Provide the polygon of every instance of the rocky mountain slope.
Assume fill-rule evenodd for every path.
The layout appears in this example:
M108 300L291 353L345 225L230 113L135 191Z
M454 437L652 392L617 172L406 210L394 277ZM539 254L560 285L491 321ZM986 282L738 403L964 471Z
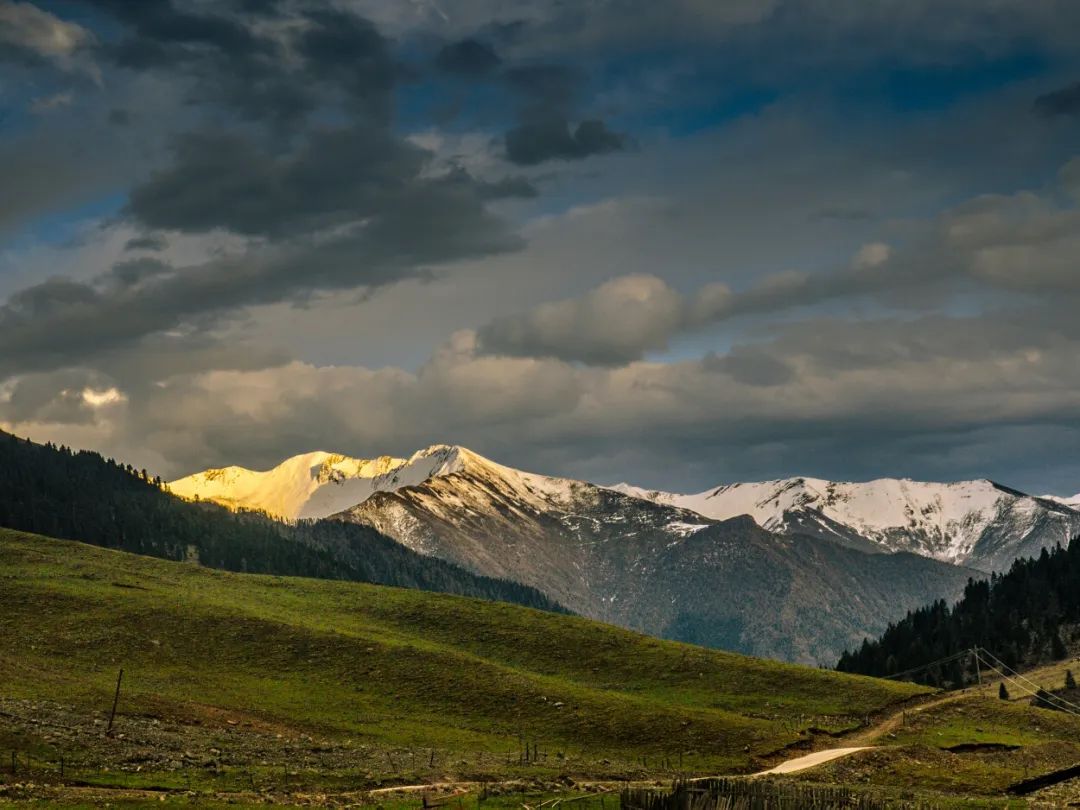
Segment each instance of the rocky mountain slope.
M719 522L682 507L647 500L579 481L530 474L499 465L460 447L435 447L423 452L443 471L421 483L377 492L337 517L371 526L417 551L449 560L473 571L527 583L583 615L670 638L807 663L832 663L840 651L930 599L957 596L971 571L912 554L869 554L814 536L784 536L763 529L747 517Z
M748 513L761 527L785 534L810 534L869 551L906 551L988 572L1006 570L1017 557L1035 556L1044 548L1066 543L1080 531L1080 512L1065 502L1031 496L986 480L946 483L919 482L905 479L883 479L862 483L835 482L803 477L755 483L737 483L690 495L647 490L620 483L613 490L661 504L692 510L717 521Z

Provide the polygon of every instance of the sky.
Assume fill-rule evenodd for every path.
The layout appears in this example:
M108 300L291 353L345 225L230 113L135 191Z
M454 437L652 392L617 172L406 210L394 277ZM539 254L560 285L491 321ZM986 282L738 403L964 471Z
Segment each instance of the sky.
M1064 0L213 0L0 0L0 428L35 439L97 450L169 478L228 463L260 469L315 448L358 456L406 455L433 443L461 444L505 464L549 474L686 491L734 481L805 475L843 480L988 478L1034 493L1076 494L1080 489L1080 3Z

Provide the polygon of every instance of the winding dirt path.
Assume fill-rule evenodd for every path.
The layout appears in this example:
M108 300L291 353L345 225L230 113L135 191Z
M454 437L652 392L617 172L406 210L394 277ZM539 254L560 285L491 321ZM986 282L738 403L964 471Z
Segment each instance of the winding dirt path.
M914 715L929 709L970 698L973 695L965 691L951 693L913 705L901 707L867 728L847 734L842 738L845 745L840 747L825 748L780 762L770 769L753 774L752 776L777 775L799 772L858 752L880 747L872 744L879 739L901 727L907 714Z
M799 772L836 759L865 750L872 750L875 746L859 746L857 747L850 747L826 749L786 761L768 770L757 773L751 776L778 775Z

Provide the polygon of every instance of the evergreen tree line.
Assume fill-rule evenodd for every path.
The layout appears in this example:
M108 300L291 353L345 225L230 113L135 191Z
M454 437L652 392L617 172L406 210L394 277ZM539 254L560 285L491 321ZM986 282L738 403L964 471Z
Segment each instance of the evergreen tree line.
M215 504L187 502L168 493L160 479L92 452L34 443L0 431L0 527L24 531L177 561L196 561L205 566L231 571L358 581L503 601L556 612L567 612L536 589L514 582L476 575L448 562L418 554L369 527L332 520L303 521L295 525L283 523L255 511L232 512Z
M1039 557L1015 561L1008 573L992 575L988 580L969 580L962 597L951 609L943 599L909 613L903 620L891 625L878 640L865 640L858 650L845 652L836 667L840 671L885 677L916 670L903 679L938 687L953 688L971 683L977 676L972 662L966 657L928 667L934 662L975 647L984 647L1012 669L1066 657L1066 643L1080 621L1080 538L1076 538L1065 548L1043 549Z

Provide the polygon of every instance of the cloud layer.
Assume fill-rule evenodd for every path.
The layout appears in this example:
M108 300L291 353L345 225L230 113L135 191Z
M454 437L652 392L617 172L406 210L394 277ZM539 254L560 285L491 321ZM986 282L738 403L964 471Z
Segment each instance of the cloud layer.
M57 8L28 0L0 0L0 161L6 169L0 216L0 427L115 454L169 476L227 462L260 466L317 446L356 454L405 453L433 441L459 442L524 468L693 489L726 480L804 473L846 478L899 474L943 478L988 475L1025 487L1080 491L1076 303L1080 292L1079 7L1070 0L855 4L814 0L650 3L638 0L421 3L84 0Z

